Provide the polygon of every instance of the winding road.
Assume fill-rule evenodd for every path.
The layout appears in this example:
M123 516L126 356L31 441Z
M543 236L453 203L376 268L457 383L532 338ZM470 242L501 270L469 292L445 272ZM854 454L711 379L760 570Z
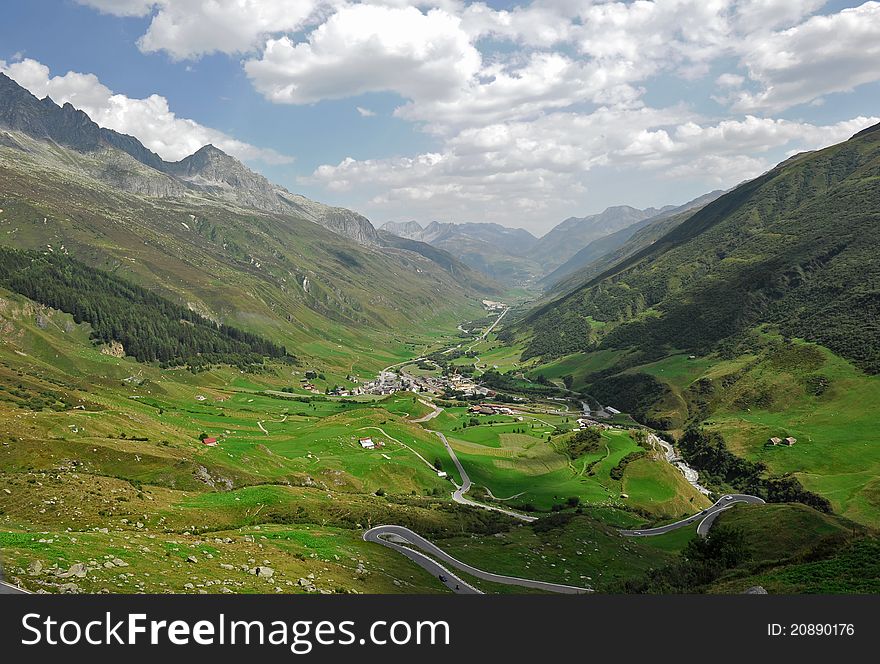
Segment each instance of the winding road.
M0 594L31 594L30 592L16 586L0 581Z
M397 551L436 577L449 589L458 594L483 594L479 589L466 582L449 568L454 568L477 578L492 582L567 594L583 594L593 592L592 589L497 574L481 570L456 559L428 540L406 527L397 525L379 525L365 532L363 536L364 541L377 543ZM698 521L697 535L705 537L718 515L738 503L760 504L765 502L761 498L745 494L726 494L710 507L696 514L670 524L647 529L619 530L621 536L634 537L656 536L689 526ZM452 480L456 488L452 495L453 501L460 504L501 513L525 522L537 521L537 517L474 501L464 497L473 484L444 433L426 427L425 430L439 437L460 475L461 485ZM444 409L431 402L420 399L421 403L432 408L431 412L410 422L423 424L439 416ZM470 350L487 336L509 310L509 306L498 318L467 350ZM662 445L668 462L673 463L674 450L668 444ZM699 490L705 491L695 480L687 479ZM584 413L590 412L587 404L583 402Z
M399 552L438 578L442 575L447 580L441 582L449 589L459 594L482 594L482 592L469 584L447 568L453 567L479 579L501 584L518 586L565 594L584 594L592 592L593 589L496 574L481 570L456 559L431 542L405 527L393 525L381 525L364 532L363 539L370 542L376 542Z
M728 494L723 496L712 506L696 514L667 525L644 529L624 529L619 531L622 535L632 537L641 537L661 535L691 525L698 520L697 533L701 536L705 537L718 515L738 503L763 504L764 500L755 496L744 494Z
M507 509L474 501L464 497L464 494L468 492L472 485L470 478L455 453L446 437L442 432L429 430L440 438L457 469L461 477L462 481L461 485L456 484L456 489L452 495L453 501L457 503L491 511L495 511L512 517L525 522L533 522L538 518Z
M466 471L458 458L444 433L439 431L425 428L425 430L439 437L447 452L457 469L462 481L460 485L454 482L456 488L452 495L453 502L461 504L501 513L526 522L533 522L538 518L507 509L474 501L463 496L470 490L472 483ZM432 412L418 419L409 420L414 423L424 423L438 416L444 410L435 404L424 400L420 400L423 404L432 407Z

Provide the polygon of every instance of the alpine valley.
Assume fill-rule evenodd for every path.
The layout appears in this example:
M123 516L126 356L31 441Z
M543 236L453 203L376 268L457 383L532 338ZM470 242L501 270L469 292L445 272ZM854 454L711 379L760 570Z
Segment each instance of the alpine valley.
M374 223L352 210L325 205L278 186L211 144L175 163L164 160L137 139L100 126L75 106L38 98L0 73L0 542L5 588L50 593L597 593L880 593L880 442L875 421L880 402L880 125L836 145L793 156L755 179L689 201L642 209L624 205L567 219L540 237L511 224L445 220Z

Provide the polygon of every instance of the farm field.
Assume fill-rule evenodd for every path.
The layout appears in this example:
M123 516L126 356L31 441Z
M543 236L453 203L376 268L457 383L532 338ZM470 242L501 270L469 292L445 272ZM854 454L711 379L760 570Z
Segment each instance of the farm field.
M320 389L369 379L376 364L403 362L451 341L455 325L422 337L424 345L400 345L394 353L337 370L341 360L328 350L325 365L267 366L256 374L218 365L197 372L159 367L105 354L88 341L88 325L72 325L68 315L46 310L40 326L20 297L10 295L5 313L17 331L14 346L0 346L0 420L0 482L6 491L0 518L2 555L7 572L31 590L94 592L437 592L421 570L389 550L360 541L362 531L390 520L431 536L458 531L486 537L487 546L524 531L508 516L453 504L450 493L461 479L440 440L430 429L444 431L475 484L472 498L549 512L556 505L567 519L575 516L575 508L595 510L591 527L605 539L613 538L613 527L640 522L620 496L627 482L643 482L646 490L630 489L639 505L659 518L673 511L652 482L635 476L612 481L609 474L625 455L640 449L626 430L606 431L600 452L569 460L561 442L576 425L577 409L559 401L520 406L520 414L474 418L463 406L449 407L423 425L411 422L433 411L418 395L402 392L389 396L327 397L298 388L306 369L321 377L311 380ZM564 578L611 574L611 560L620 557L619 571L644 556L646 566L654 549L616 542L613 549L576 558L559 570ZM656 482L669 478L678 490L683 481L658 469L666 462L644 460ZM559 579L552 564L533 563L534 572ZM492 571L511 570L502 558L484 561ZM85 577L65 575L71 564L89 569ZM357 440L370 437L376 448L364 450ZM250 573L262 566L273 569L271 577Z

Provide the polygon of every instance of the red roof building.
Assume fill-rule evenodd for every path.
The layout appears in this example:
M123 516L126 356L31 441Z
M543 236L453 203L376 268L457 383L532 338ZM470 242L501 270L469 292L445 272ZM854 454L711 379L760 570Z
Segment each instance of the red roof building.
M207 437L202 440L203 445L213 446L217 446L218 442L216 437Z

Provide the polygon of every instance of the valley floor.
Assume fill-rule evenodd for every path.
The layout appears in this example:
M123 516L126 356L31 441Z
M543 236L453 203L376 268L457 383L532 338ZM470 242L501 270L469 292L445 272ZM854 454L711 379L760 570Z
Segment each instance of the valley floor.
M633 421L623 416L609 419L586 448L572 451L584 414L578 401L531 396L480 411L480 392L469 402L442 394L481 381L450 381L438 365L489 367L498 354L490 331L499 314L433 335L434 340L376 374L334 375L329 368L270 367L260 375L226 367L198 373L169 371L100 353L62 313L45 312L49 325L34 325L33 312L5 319L13 334L0 348L0 491L0 546L6 579L34 592L314 592L444 592L448 588L396 551L362 539L364 532L379 524L395 524L411 529L468 565L493 573L608 592L674 561L696 534L692 527L654 538L622 538L619 529L666 523L698 512L711 504ZM460 574L463 580L482 592L527 592L522 588ZM469 475L468 504L455 503L452 493L465 482L449 450ZM400 380L421 392L399 391ZM736 592L738 582L732 577L724 588Z

